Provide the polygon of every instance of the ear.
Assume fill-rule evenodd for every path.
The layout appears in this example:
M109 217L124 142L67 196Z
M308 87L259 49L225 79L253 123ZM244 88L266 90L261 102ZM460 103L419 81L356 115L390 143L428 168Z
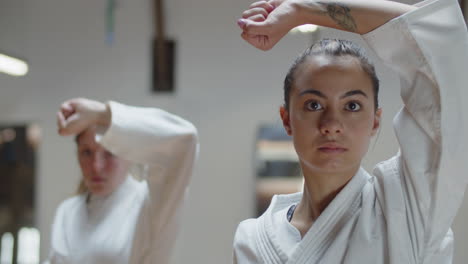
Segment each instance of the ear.
M290 136L292 135L292 131L290 123L290 119L288 110L283 106L281 106L279 110L281 119L282 119L283 125L288 135Z
M382 108L378 108L375 113L374 118L373 126L371 134L371 136L374 136L378 131L380 127L380 122L382 114Z

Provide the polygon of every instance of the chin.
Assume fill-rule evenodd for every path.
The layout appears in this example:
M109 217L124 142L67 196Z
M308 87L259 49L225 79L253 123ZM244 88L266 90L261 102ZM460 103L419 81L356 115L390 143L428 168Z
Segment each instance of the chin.
M108 189L109 188L107 188L103 186L94 186L92 187L88 187L88 189L92 195L102 196L106 195L110 193Z
M112 192L105 190L107 191L103 191L91 192L93 195L100 196L106 196L110 194Z
M345 172L349 170L349 168L347 168L340 166L339 167L335 166L322 166L318 168L318 171L323 172L321 173L333 174Z
M333 173L343 173L348 172L353 169L356 168L356 164L350 164L346 163L342 160L327 160L319 162L316 160L312 161L310 161L304 162L304 165L308 167L310 170L328 174Z

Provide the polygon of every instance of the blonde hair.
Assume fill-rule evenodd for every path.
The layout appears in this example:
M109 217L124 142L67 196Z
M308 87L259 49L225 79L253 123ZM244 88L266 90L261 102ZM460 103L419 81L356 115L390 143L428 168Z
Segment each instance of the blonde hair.
M76 191L76 195L80 195L88 192L88 188L87 188L85 183L83 179L81 179L78 187Z
M88 188L87 188L85 183L83 179L81 178L80 182L76 191L75 195L80 195L88 192ZM74 140L78 148L79 140L80 136L85 132L81 132L75 136Z

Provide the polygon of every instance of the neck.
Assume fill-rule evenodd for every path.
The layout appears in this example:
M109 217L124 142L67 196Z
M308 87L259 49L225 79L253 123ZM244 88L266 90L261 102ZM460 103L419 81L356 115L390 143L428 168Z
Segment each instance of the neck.
M291 222L300 232L303 237L315 221L337 195L357 172L360 167L353 168L349 170L340 172L332 172L332 173L320 171L319 172L303 168L304 178L305 179L302 199L297 206Z
M94 197L98 199L106 198L116 194L122 189L124 185L128 184L127 182L130 178L129 174L128 174L122 178L119 182L115 183L114 184L113 188L109 188L111 189L104 191L106 192L93 192L91 191L89 192L91 197Z

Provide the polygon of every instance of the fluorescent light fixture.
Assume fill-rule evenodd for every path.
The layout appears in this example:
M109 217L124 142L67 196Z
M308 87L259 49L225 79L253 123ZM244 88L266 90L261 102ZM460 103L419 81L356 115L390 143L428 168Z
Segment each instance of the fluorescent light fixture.
M28 71L28 67L27 63L23 61L0 53L0 72L15 76L24 76Z
M32 263L39 263L40 234L37 228L31 228L24 227L20 229L19 234L18 249L17 253L18 263L25 263L23 264Z
M299 26L292 29L291 32L294 33L311 33L317 31L318 27L317 25L311 24L306 24Z
M0 263L13 263L13 258L14 242L14 238L12 234L10 233L4 233L1 238L0 260Z

